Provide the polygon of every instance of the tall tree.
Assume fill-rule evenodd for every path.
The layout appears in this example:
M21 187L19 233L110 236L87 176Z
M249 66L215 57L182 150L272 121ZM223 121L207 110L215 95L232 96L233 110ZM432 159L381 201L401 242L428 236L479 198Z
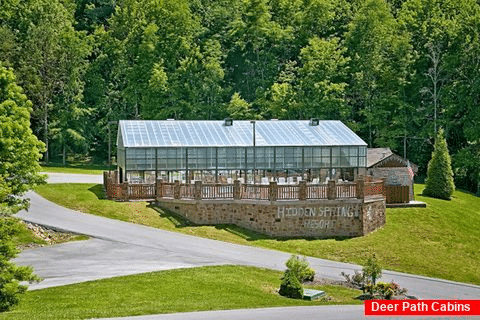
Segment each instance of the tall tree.
M23 93L23 91L15 82L15 77L12 70L7 69L0 65L0 216L11 214L28 207L28 200L22 197L25 192L37 185L44 182L45 177L38 174L40 168L38 161L45 148L43 143L38 141L30 128L30 113L32 110L32 104Z
M74 31L73 4L67 1L31 0L19 3L11 17L6 23L10 29L15 31L16 50L13 55L13 66L22 86L32 101L34 106L33 119L33 128L37 135L42 136L46 146L44 161L49 162L49 139L51 134L49 126L52 110L58 108L60 104L69 104L81 93L83 86L81 78L86 62L86 58L90 51L89 40L85 33Z
M22 197L26 191L43 182L46 178L38 174L40 168L38 161L44 148L44 144L38 141L30 128L30 115L32 103L28 101L21 88L16 85L14 73L0 64L0 312L7 311L19 302L19 294L26 292L27 286L20 283L24 281L33 281L38 279L32 272L30 267L14 265L10 260L16 257L18 252L11 238L18 233L18 221L7 217L20 210L28 207L28 200Z
M345 97L347 84L346 83L347 66L349 59L345 55L346 49L341 47L338 37L327 40L316 38L312 38L307 46L301 50L300 57L303 66L299 70L299 93L301 97L297 99L301 102L304 115L299 118L315 118L347 121L351 116L351 109L346 103Z
M411 55L408 35L400 30L398 23L393 16L389 6L384 0L366 0L359 9L349 27L345 42L351 60L350 64L351 70L350 88L349 92L351 103L360 116L357 120L363 123L363 130L370 146L377 144L388 145L394 148L395 136L402 134L408 121L403 120L408 107L403 101L402 93L407 79Z
M241 14L230 24L228 37L230 43L232 43L226 62L227 66L231 68L228 77L234 91L241 93L246 100L252 102L263 94L273 83L278 74L281 63L277 57L277 55L292 37L291 30L282 28L278 23L272 20L269 6L266 0L247 0L242 3Z

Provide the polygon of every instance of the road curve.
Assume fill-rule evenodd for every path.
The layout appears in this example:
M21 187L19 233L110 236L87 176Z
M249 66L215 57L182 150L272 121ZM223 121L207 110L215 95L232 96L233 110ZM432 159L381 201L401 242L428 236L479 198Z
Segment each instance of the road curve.
M291 254L277 251L228 243L186 235L82 213L64 208L44 199L36 193L30 192L27 196L32 200L29 212L22 211L17 216L27 221L90 236L95 239L85 241L68 243L55 246L24 251L15 261L20 264L33 266L37 274L46 280L30 288L35 289L110 277L172 268L227 264L249 265L283 271L285 262ZM426 299L480 299L480 287L456 282L389 271L384 271L382 281L394 281L409 289L410 294ZM269 319L293 319L297 316L284 317L280 316L289 314L285 308L255 309L254 314L248 317L249 312L237 311L224 311L202 318L202 313L179 314L178 318L171 315L162 315L152 319L226 319ZM307 258L319 277L331 279L341 279L340 272L352 273L362 268L360 266L315 258ZM358 307L340 306L333 309L342 310L340 319L356 319L363 318L363 309ZM336 313L330 318L320 317L313 308L308 311L298 307L295 314L304 319L335 319ZM56 181L77 182L74 175L65 175ZM98 176L91 176L86 182L98 183ZM269 318L261 312L272 311L276 316ZM320 307L323 314L330 314L325 307ZM312 311L312 317L307 316ZM136 319L151 319L146 317Z

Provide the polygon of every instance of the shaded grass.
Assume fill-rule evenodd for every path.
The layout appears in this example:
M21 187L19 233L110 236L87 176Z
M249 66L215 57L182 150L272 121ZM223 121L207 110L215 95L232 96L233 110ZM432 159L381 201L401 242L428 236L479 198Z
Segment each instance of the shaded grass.
M280 285L281 272L251 267L235 266L214 266L188 269L179 269L107 279L27 292L16 309L11 312L0 314L0 319L79 319L103 317L117 317L152 314L212 310L285 306L329 305L334 304L363 304L353 298L359 295L360 291L338 286L329 286L315 287L325 291L332 297L331 301L308 301L289 299L278 295L276 291Z
M103 195L101 185L85 184L52 184L38 187L38 192L48 199L66 207L89 213L164 229L219 240L261 247L332 260L362 264L371 253L375 252L382 266L386 269L441 278L469 283L480 284L480 199L471 194L456 190L451 201L440 200L422 196L423 185L416 185L416 200L427 202L427 208L409 208L387 209L387 221L384 227L364 237L328 239L323 240L313 239L276 239L230 225L208 226L193 226L176 215L154 208L145 202L133 202L121 203L102 199Z
M59 163L50 163L47 165L41 165L42 172L64 173L89 174L103 174L104 171L110 170L114 170L116 166L111 166L99 164L87 164L80 162L73 163L69 163L64 166L63 164Z

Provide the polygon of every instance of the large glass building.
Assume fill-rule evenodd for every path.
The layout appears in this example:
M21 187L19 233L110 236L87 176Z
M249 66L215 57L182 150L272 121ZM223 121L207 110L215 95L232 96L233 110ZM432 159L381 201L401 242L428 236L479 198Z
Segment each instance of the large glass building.
M302 180L321 184L329 179L353 180L357 174L364 174L366 165L366 156L367 144L345 125L339 121L319 121L315 119L309 120L287 121L274 120L262 121L239 121L227 119L222 121L193 121L173 120L151 121L120 121L117 140L117 160L121 183L126 180L130 183L152 183L158 178L171 182L178 180L184 183L200 180L204 182L229 183L237 179L245 183L267 183L274 180L280 183L295 183Z

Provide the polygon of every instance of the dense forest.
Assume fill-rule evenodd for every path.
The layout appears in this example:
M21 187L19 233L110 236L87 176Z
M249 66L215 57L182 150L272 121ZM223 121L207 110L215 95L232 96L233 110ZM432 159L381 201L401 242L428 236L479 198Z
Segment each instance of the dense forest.
M423 174L433 149L435 131L444 128L452 158L457 186L476 191L480 186L480 4L474 0L159 0L0 0L0 63L14 71L17 81L33 104L32 130L48 146L43 161L59 160L69 154L88 156L97 161L106 161L109 127L114 141L117 119L222 119L229 116L235 119L307 119L312 117L342 120L372 147L388 147L417 164Z

